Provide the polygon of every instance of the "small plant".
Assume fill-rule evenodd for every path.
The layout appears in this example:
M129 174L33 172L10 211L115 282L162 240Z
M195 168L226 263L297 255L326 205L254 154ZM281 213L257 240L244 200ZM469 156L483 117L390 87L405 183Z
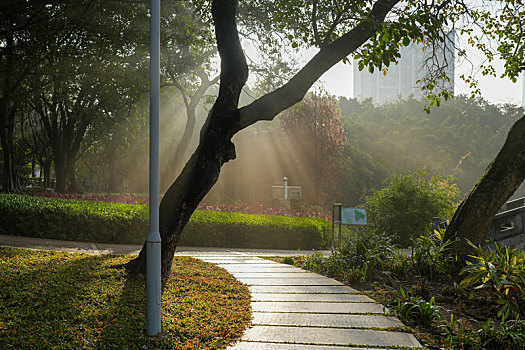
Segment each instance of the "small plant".
M525 252L502 246L496 242L494 244L494 250L484 250L480 247L468 242L476 250L476 255L471 255L472 261L467 261L467 266L462 269L460 274L465 276L459 285L462 288L473 286L477 289L488 288L500 306L497 314L504 319L512 315L516 320L522 318L525 314Z
M453 241L444 241L444 233L440 230L436 230L430 235L423 235L417 238L413 244L412 249L412 254L411 259L414 269L419 276L424 276L432 280L436 275L437 272L448 272L454 261L454 256L449 247Z
M505 322L501 322L498 326L492 319L488 319L486 323L484 323L478 333L479 338L483 349L492 350L519 349L525 348L525 321L516 321L512 320Z
M429 302L427 302L421 298L413 296L411 292L405 292L401 286L400 289L400 297L392 308L395 314L404 322L410 324L417 324L427 328L429 328L437 324L440 320L444 320L443 316L440 311L438 306L435 303L434 297L431 298Z
M288 256L289 257L283 257L281 261L281 263L289 265L294 265L294 260L293 258Z

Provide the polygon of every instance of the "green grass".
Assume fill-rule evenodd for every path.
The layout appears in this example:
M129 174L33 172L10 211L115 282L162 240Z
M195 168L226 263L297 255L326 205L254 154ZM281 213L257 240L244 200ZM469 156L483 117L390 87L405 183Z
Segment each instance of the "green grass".
M206 349L224 348L235 339L239 337L250 322L250 297L247 287L236 280L224 270L213 265L188 257L175 257L171 276L165 287L162 298L162 315L163 329L161 337L147 337L145 333L146 323L145 280L126 280L122 269L116 269L111 266L129 261L131 256L92 255L0 248L0 349Z

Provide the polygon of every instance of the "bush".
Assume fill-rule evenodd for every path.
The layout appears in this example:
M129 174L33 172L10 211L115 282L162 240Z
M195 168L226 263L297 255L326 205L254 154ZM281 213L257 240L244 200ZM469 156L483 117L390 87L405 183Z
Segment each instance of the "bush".
M431 280L435 278L438 272L447 273L454 267L455 257L449 246L454 242L444 239L444 231L437 230L430 235L423 235L415 239L412 248L411 260L415 271L418 275L426 277Z
M411 173L395 175L386 180L385 186L379 190L373 190L366 200L366 206L368 213L370 229L377 234L386 234L390 236L394 243L405 247L409 245L414 238L424 233L430 233L432 217L448 218L452 215L460 196L456 185L451 183L451 179L437 176L433 176L421 169Z
M320 249L328 246L330 227L326 220L318 218L294 217L285 217L273 215L258 215L229 212L195 211L181 238L180 244L184 246L201 246L249 248L300 249Z
M34 237L60 239L105 243L128 244L143 244L148 230L148 206L141 205L62 199L55 199L3 194L0 197L0 232L8 234ZM298 217L284 217L272 215L257 215L228 212L217 212L196 210L182 235L180 245L243 248L306 249L320 249L328 246L330 227L328 222L322 218Z
M296 265L303 268L344 281L351 282L359 280L364 280L381 272L390 264L396 250L392 246L388 238L377 236L371 233L357 235L354 239L350 239L345 242L340 250L335 250L330 256L325 258L320 254L314 254L303 258L297 261Z
M114 203L76 200L43 198L26 196L0 194L0 230L8 234L44 238L105 243L130 244L140 244L144 242L148 228L148 208L144 205L118 204Z
M465 276L460 284L461 288L476 286L476 288L488 288L499 306L498 315L504 319L510 316L516 319L523 319L525 312L525 251L504 247L496 242L494 243L495 251L483 250L480 246L476 246L470 242L467 242L475 249L476 255L469 257L474 261L467 261L467 264L459 274Z

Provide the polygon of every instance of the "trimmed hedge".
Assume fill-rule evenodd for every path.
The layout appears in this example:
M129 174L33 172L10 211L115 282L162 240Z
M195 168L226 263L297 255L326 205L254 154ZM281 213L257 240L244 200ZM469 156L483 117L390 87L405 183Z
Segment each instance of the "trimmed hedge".
M17 195L0 194L0 232L13 235L104 243L127 244L143 244L148 230L148 207L143 205L34 197ZM320 249L328 246L330 226L326 220L320 218L288 217L269 215L256 215L231 212L218 212L197 210L186 227L179 243L182 246L197 246L243 248L304 249Z

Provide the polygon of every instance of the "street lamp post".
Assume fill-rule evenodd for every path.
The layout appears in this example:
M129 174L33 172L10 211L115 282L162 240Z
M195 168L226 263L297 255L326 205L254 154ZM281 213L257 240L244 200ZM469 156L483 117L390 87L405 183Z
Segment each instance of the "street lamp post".
M147 248L147 272L147 335L158 335L161 331L161 239L159 229L159 129L160 89L160 0L151 0L150 16L150 158L149 181L149 232L146 240Z

